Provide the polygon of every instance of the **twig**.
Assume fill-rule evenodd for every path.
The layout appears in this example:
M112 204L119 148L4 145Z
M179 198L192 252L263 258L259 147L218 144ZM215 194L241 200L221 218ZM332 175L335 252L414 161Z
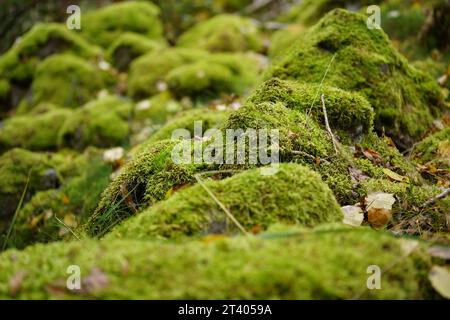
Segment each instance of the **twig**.
M445 189L443 192L431 199L425 202L421 207L424 208L428 206L433 205L436 201L444 198L450 195L450 188Z
M198 182L202 187L209 195L219 206L226 214L232 221L245 235L249 235L247 231L245 229L236 219L231 213L217 198L212 192L203 182L198 174L194 175L194 176Z
M308 117L313 107L317 97L322 88L323 83L325 79L330 67L334 60L336 55L336 52L332 57L328 65L322 78L318 89L316 93L309 109L307 112Z
M76 240L81 240L72 229L68 226L55 215L54 218L68 231L76 238L78 239Z
M325 163L330 163L327 160L319 157L316 157L303 151L299 150L294 150L290 152L293 154L302 155L311 159L315 161L316 161L317 158L321 159L319 160Z
M329 124L327 114L324 98L324 94L321 94L321 99L322 103L323 113L324 115L326 128L331 137L336 154L338 154L337 142L335 138L334 134L333 134Z

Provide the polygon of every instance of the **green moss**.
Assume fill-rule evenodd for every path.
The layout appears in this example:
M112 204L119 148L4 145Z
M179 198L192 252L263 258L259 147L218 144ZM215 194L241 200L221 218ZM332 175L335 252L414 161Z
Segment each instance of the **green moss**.
M127 2L112 4L96 10L83 14L82 23L82 31L92 42L96 43L105 48L106 48L124 32L131 32L138 33L153 39L160 39L162 34L162 26L159 17L160 10L156 6L149 2L127 1Z
M183 109L183 105L173 97L171 93L167 91L164 91L148 99L140 101L141 102L137 103L134 111L134 115L133 119L137 120L138 122L143 121L153 125L155 124L160 125L164 124Z
M364 96L371 104L375 112L375 127L380 130L384 128L387 133L395 138L405 146L409 145L424 132L440 112L444 105L443 97L434 79L408 64L407 60L395 50L382 30L367 28L365 16L338 9L329 13L299 39L287 55L275 63L266 75L266 78L278 77L282 79L290 79L305 83L320 83L333 57L335 57L323 83L328 86L333 86L348 91L356 91Z
M87 146L108 147L122 145L126 143L129 135L129 127L128 120L131 110L131 104L116 97L112 96L107 96L90 102L75 111L72 116L65 121L58 134L58 143L60 147L68 147L76 149L82 149Z
M415 146L412 152L412 156L422 163L432 162L436 165L442 166L445 169L450 169L450 128L446 128L429 136L423 140Z
M293 45L301 33L302 34L304 32L304 28L301 25L293 24L288 26L286 29L282 29L277 31L271 36L269 50L268 48L268 53L269 57L273 59L278 58L287 52L289 48Z
M44 113L38 114L15 116L5 120L0 128L0 150L5 150L16 147L19 147L31 150L54 150L57 146L58 138L57 133L64 123L72 114L72 110L62 109L55 109Z
M343 130L355 136L370 132L372 130L374 114L373 110L365 98L358 94L348 92L332 87L325 87L319 92L323 93L329 121L332 128ZM260 103L265 101L276 102L282 102L288 109L293 109L312 114L318 123L324 123L323 110L320 96L317 95L320 89L318 85L303 84L290 81L280 80L276 78L268 80L254 91L249 100L255 103Z
M430 286L426 280L431 264L422 245L408 256L402 249L404 240L395 238L388 234L367 229L325 228L310 232L296 228L285 228L281 231L275 231L264 234L260 237L238 237L213 241L196 241L173 244L131 240L87 241L34 246L22 251L10 250L0 256L0 298L37 299L59 298L136 299L351 299L356 297L362 299L410 299L429 298ZM82 290L70 290L66 289L67 267L74 264L81 266ZM366 285L368 276L367 269L369 265L378 265L382 271L382 290L367 290ZM24 270L27 271L17 290L8 283ZM100 283L96 287L91 283Z
M24 200L28 201L33 194L38 191L57 187L60 182L50 155L35 153L21 149L13 149L4 153L0 158L0 227L4 227L9 223L9 219L15 211L19 203L21 196L24 191L29 177L29 181Z
M65 54L63 55L54 55L42 62L36 70L36 74L32 86L32 105L36 105L42 102L48 102L70 107L76 107L81 105L92 99L105 85L104 80L97 68L88 62L78 57Z
M28 32L6 53L0 57L0 74L5 77L19 83L23 82L27 83L32 79L34 72L41 61L52 54L65 52L74 54L82 58L91 59L95 59L100 53L100 49L90 44L75 32L70 30L64 24L46 23L38 23Z
M128 70L129 65L131 61L144 54L160 48L164 46L162 42L150 39L143 35L137 34L130 32L125 32L118 37L109 47L106 53L107 60L111 62L118 70L123 71Z
M194 174L197 170L199 165L191 164L175 164L172 160L172 150L177 142L169 140L164 140L148 146L134 156L122 169L120 173L108 187L103 194L95 213L90 218L86 226L87 231L92 235L96 235L103 234L123 219L135 213L141 209L153 204L158 201L166 198L168 191L181 187L194 181Z
M19 211L17 220L10 239L16 248L22 248L30 244L38 242L48 242L73 237L72 232L78 233L77 226L82 225L94 211L102 191L106 188L110 181L109 177L112 172L112 166L106 163L101 159L102 153L94 149L87 149L85 153L76 158L76 168L79 173L73 177L64 180L60 188L36 193L26 205Z
M263 177L258 169L251 170L220 181L211 180L204 183L204 187L198 184L192 187L182 190L167 200L160 203L122 223L109 234L107 238L177 238L183 236L196 236L208 234L233 234L240 231L208 193L205 188L211 191L245 229L249 230L254 227L259 227L265 229L270 225L279 222L290 224L298 224L311 227L324 222L337 221L342 220L342 213L330 189L321 180L320 175L303 166L295 164L281 164L276 174Z
M207 20L199 23L181 35L176 44L181 47L198 48L214 52L254 51L258 52L262 50L263 44L262 38L255 23L251 20L243 17L226 14L222 14Z

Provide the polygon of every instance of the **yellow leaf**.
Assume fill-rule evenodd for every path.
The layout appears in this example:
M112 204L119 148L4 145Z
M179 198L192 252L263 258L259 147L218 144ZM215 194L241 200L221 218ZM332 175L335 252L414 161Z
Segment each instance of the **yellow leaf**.
M409 178L398 174L393 171L386 168L384 168L383 171L383 173L391 179L391 180L399 182L409 182Z

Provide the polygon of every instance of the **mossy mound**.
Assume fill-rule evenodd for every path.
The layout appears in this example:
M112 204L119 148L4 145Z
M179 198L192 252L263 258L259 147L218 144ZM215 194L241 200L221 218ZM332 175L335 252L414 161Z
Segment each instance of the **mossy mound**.
M300 34L306 31L304 29L301 25L295 24L291 24L293 25L289 25L284 29L279 30L274 32L270 39L270 43L268 51L268 56L272 59L278 58L284 54L296 41Z
M60 180L56 171L55 166L50 155L35 153L25 150L16 148L6 152L0 157L0 227L5 224L9 223L9 219L15 211L20 201L21 195L25 192L24 202L28 201L33 194L38 191L54 188L60 184Z
M275 63L266 74L266 78L277 77L283 79L290 79L305 83L321 83L327 68L329 69L324 80L324 85L332 86L349 91L356 91L366 97L371 104L375 112L375 125L377 129L384 130L391 136L395 137L397 142L407 147L425 131L444 106L443 97L438 86L432 78L408 64L407 60L398 53L382 30L378 29L368 29L366 23L367 17L340 9L336 9L329 13L299 39L287 55Z
M372 108L364 97L356 93L352 93L332 87L324 86L320 92L324 95L324 99L331 128L332 127L349 133L353 136L357 136L371 131L373 126L374 113ZM265 101L276 102L282 102L287 108L301 111L313 115L315 119L318 123L324 123L324 118L321 100L317 93L320 89L319 85L298 83L293 81L286 81L275 78L267 81L257 88L252 94L249 100L255 103L260 103Z
M38 23L28 32L6 53L0 57L0 74L7 79L19 84L26 84L30 82L39 63L48 56L59 53L71 53L85 59L95 59L100 53L100 49L88 43L84 38L80 36L74 31L69 30L65 25L52 23Z
M131 32L138 33L153 39L160 39L162 36L162 26L159 17L160 10L153 4L148 2L132 1L127 2L112 4L102 8L83 14L82 31L93 43L96 43L105 48L109 47L119 35L125 32Z
M331 191L318 174L303 166L295 164L281 164L274 175L262 176L259 169L250 170L220 181L211 180L180 191L168 200L161 202L136 216L124 222L112 231L107 238L178 238L184 236L195 236L211 234L233 234L240 231L237 227L208 193L207 188L228 210L246 231L255 228L265 229L270 225L278 222L290 224L298 224L310 227L326 222L334 222L342 220L342 213Z
M426 277L431 266L430 258L424 253L424 246L420 245L410 254L404 253L404 240L395 238L388 234L367 229L323 228L310 232L297 228L281 228L257 237L240 237L178 243L174 244L132 240L85 241L32 246L23 251L10 250L0 255L0 297L4 299L16 298L21 299L75 298L98 299L314 299L409 299L430 298L432 293ZM367 290L367 268L372 265L378 265L382 271L382 290ZM68 290L66 286L67 268L74 264L80 266L82 283L81 290ZM12 281L25 271L19 286Z
M261 51L263 47L263 41L256 25L251 19L234 15L222 14L199 23L181 35L176 44L181 47L198 48L214 52L256 51L257 52Z
M243 94L252 85L256 82L261 63L255 57L247 54L235 53L211 54L203 50L183 48L169 48L155 51L140 57L131 63L128 90L128 94L135 99L143 99L168 89L176 96L181 97L188 96L192 98L202 100L214 98L223 93L232 93Z
M129 119L132 107L130 103L113 96L107 96L90 102L86 104L81 108L75 110L71 116L65 121L58 134L58 143L60 147L67 147L81 150L88 146L109 147L122 145L126 143L130 132L128 120Z
M122 34L111 44L106 52L106 59L112 63L119 71L127 71L130 63L135 59L140 56L144 54L160 48L164 46L164 43L161 41L157 41L149 38L143 35L130 32L126 32Z
M101 71L92 64L85 60L75 56L66 54L60 55L53 55L42 62L37 69L36 73L32 86L32 92L31 105L36 105L42 102L47 102L69 107L77 107L87 102L96 96L96 95L105 85L104 77L102 77Z
M429 136L415 146L412 152L413 157L423 164L431 162L437 166L441 166L446 167L447 170L450 170L450 126Z
M177 142L170 140L163 140L147 147L133 157L129 162L125 164L120 173L111 183L102 195L100 202L95 212L91 217L86 225L87 232L93 235L99 235L103 234L109 230L116 224L127 217L152 204L167 197L170 192L193 182L194 182L194 175L201 165L195 164L177 164L172 161L172 151Z
M10 239L10 245L19 248L38 242L47 242L74 237L72 233L77 233L77 227L83 224L94 211L102 192L109 184L112 171L112 165L103 161L101 151L89 148L82 154L69 161L75 162L76 172L72 173L74 177L66 177L59 188L37 192L31 199L19 212Z
M72 110L63 109L61 108L38 114L22 115L15 116L5 120L0 128L0 151L2 151L16 147L24 148L30 150L55 150L58 144L58 138L57 134L64 123L72 114Z

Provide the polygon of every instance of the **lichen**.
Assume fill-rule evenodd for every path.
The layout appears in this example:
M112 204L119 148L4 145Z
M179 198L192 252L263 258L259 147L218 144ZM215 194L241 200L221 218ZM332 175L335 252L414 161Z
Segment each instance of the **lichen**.
M393 47L385 33L379 29L367 29L366 16L339 9L330 12L314 26L298 39L292 50L284 57L272 65L265 77L269 79L275 77L294 80L304 83L320 83L329 65L329 69L323 82L324 85L333 86L348 91L356 91L368 99L375 112L375 127L380 131L384 130L390 135L407 147L424 132L444 107L443 97L434 79L411 66Z
M199 23L180 36L177 42L177 46L191 48L198 48L214 52L256 51L257 52L261 51L263 47L263 40L258 28L253 21L248 18L227 14L221 14Z
M159 17L160 9L153 4L148 2L134 1L129 1L125 2L112 4L96 10L83 14L82 31L84 35L94 43L106 48L124 32L132 32L144 35L152 39L160 39L162 35L162 26Z
M118 70L123 71L127 71L131 61L142 55L157 49L161 48L165 45L162 41L158 41L150 39L143 35L137 34L130 32L125 32L118 37L108 48L106 52L106 59L112 63Z
M81 299L291 299L351 299L357 297L361 299L415 299L436 297L426 279L432 263L425 253L426 245L421 243L412 254L406 255L403 249L405 240L396 238L389 234L364 228L352 229L335 226L308 231L297 227L280 227L260 236L208 239L173 244L134 240L84 241L31 246L23 251L10 250L0 255L0 297L4 299L12 298L25 299ZM382 290L367 290L367 267L375 264L382 269ZM81 290L68 290L66 286L67 267L74 264L80 267L82 279ZM18 287L10 284L23 270L27 271Z
M129 134L129 126L128 119L130 116L132 105L127 102L113 96L107 96L90 102L86 104L81 108L77 109L73 113L64 123L58 133L58 145L61 147L68 147L81 150L88 146L107 147L118 146L126 144Z

